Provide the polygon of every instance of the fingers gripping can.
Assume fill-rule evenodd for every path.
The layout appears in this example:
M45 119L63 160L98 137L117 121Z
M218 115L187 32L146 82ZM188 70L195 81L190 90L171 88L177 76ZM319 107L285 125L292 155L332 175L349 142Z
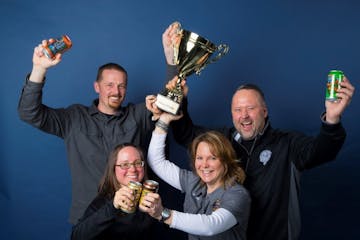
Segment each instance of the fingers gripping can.
M326 89L326 100L331 101L335 101L338 99L336 95L337 91L341 88L340 86L340 82L342 82L344 75L342 71L338 70L331 70L328 74L327 84Z
M140 182L132 181L131 181L128 183L128 187L133 190L134 199L133 201L133 205L129 208L123 209L125 208L121 208L121 210L127 213L131 213L135 212L138 205L142 190L142 185Z
M159 183L153 180L146 180L143 184L143 188L139 203L140 204L144 201L144 197L150 192L156 193L157 191L158 193Z
M55 39L55 42L52 43L45 47L44 46L43 52L47 57L51 59L55 58L56 53L63 53L72 47L72 42L70 39L67 35L64 35L59 38Z

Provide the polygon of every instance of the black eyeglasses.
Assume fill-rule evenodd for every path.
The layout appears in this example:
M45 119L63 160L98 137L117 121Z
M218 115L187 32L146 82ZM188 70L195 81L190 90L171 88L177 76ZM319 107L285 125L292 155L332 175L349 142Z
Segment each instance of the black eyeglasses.
M114 165L117 166L124 170L130 169L131 166L134 166L136 168L140 168L144 167L144 161L136 161L132 163L127 162Z

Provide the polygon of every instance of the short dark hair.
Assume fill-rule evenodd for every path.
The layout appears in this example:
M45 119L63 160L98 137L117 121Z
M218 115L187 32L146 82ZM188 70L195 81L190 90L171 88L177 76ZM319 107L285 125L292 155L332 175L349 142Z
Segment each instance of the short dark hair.
M96 80L97 82L101 81L103 71L107 69L113 69L117 70L121 72L124 72L126 76L126 80L127 78L127 71L120 65L115 63L109 62L111 63L107 63L99 67Z
M236 93L237 92L241 90L252 90L258 93L260 97L260 101L261 100L263 105L266 106L265 96L263 92L260 87L254 84L250 83L245 83L247 84L240 85L236 90L233 95L233 97Z
M259 94L263 99L264 103L265 101L265 96L263 92L260 87L254 84L250 83L245 83L247 84L244 84L240 86L236 89L236 92L240 90L253 90L259 93Z

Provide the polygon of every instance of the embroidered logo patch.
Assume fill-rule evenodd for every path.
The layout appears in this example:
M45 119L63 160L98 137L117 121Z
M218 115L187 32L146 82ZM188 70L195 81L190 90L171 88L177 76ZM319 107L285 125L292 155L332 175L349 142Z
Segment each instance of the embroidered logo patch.
M270 150L263 150L260 154L260 162L265 166L267 162L268 162L271 157L272 153Z
M220 208L220 199L217 199L214 203L212 207L212 211L215 211Z

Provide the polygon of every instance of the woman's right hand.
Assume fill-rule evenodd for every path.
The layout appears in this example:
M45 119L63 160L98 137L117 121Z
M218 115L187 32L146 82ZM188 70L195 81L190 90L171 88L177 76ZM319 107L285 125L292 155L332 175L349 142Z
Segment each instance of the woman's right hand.
M126 186L122 186L119 190L115 192L115 195L113 200L113 204L116 209L125 209L130 210L133 206L134 195L133 194L133 190Z

